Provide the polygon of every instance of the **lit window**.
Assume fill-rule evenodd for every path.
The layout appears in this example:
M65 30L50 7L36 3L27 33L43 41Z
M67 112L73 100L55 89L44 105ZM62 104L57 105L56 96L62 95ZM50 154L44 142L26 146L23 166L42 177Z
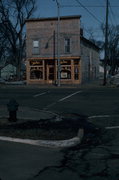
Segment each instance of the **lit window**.
M70 38L65 38L65 53L70 53Z

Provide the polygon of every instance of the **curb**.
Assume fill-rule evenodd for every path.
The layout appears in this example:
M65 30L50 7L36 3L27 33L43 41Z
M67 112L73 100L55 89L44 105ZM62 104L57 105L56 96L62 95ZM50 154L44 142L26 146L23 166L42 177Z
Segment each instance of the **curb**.
M38 146L40 146L54 148L63 148L75 146L79 144L80 144L84 134L84 130L83 129L79 129L77 136L73 138L65 140L50 140L52 141L48 140L36 140L26 139L14 138L10 137L0 136L0 140L5 141L14 142L26 144Z
M46 147L57 148L71 147L76 145L80 144L84 134L84 130L83 129L79 129L76 137L70 138L72 139L62 140L38 140L28 139L12 138L13 137L0 136L0 140L14 142L22 143L27 144L33 145ZM40 110L40 111L36 109L32 109L32 110L40 113L40 112L52 114L52 115L53 116L48 118L51 119L57 115L58 114L53 113L49 111ZM30 118L26 117L28 118L23 118L24 120L28 119L32 119L33 121L33 117ZM4 115L1 116L0 114L0 119L4 117L5 119L6 118L8 117L6 116L5 118L4 116ZM29 108L26 109L29 110ZM21 111L22 113L22 108ZM18 119L20 118L19 116ZM44 119L43 117L42 119ZM46 117L45 118L46 120Z

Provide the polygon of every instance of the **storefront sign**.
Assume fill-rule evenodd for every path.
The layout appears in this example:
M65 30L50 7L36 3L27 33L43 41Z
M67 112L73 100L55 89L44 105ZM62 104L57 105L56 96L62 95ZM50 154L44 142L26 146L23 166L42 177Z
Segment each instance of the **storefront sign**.
M31 67L33 64L33 66L36 65L42 65L42 61L35 60L31 60L30 63Z

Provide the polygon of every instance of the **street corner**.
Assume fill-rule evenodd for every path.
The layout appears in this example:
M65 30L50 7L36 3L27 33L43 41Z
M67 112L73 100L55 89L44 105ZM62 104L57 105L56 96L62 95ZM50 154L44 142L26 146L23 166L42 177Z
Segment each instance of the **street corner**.
M18 110L17 115L18 119L27 120L46 120L44 119L48 120L53 118L53 120L56 116L56 114L52 112L43 110L41 110L33 108L20 106Z
M52 119L53 117L53 119L58 115L54 113L49 111L41 110L40 110L33 108L23 106L19 106L17 110L16 111L17 120L19 121L30 120L37 120ZM8 119L9 115L9 111L8 110L7 105L1 105L0 108L0 119Z
M14 123L7 123L7 130L6 132L6 128L1 129L1 135L0 140L7 141L11 141L15 142L28 144L46 147L55 148L65 148L75 146L81 143L84 134L84 130L71 121L72 122L67 123L68 121L60 115L55 114L51 112L33 110L32 108L25 107L27 108L20 107L19 110L19 114L23 116L17 116L19 117L18 122ZM35 119L35 117L37 118L39 119ZM11 130L12 128L12 132L11 134Z

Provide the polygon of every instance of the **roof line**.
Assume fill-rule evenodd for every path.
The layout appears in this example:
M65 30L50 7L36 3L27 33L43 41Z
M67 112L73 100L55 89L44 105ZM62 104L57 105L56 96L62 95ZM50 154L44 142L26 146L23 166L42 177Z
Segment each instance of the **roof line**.
M89 44L94 47L98 50L100 50L100 48L95 44L91 41L87 39L83 36L81 36L81 40L87 43L88 44Z
M47 21L50 20L48 21L52 20L56 20L59 18L57 17L44 17L40 18L36 18L26 19L26 22L37 21ZM60 16L61 21L62 20L69 19L80 19L81 17L81 15L71 15L67 16Z

